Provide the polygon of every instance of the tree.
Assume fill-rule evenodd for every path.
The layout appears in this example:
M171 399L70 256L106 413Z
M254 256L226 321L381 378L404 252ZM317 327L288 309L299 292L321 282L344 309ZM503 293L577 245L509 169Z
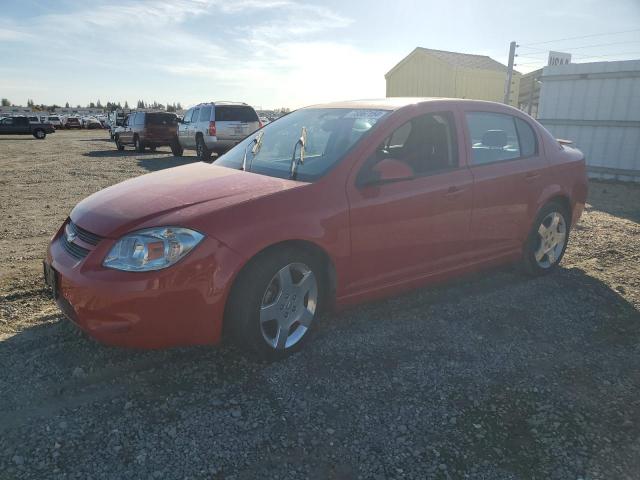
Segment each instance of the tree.
M96 108L103 108L101 103L100 100L101 99L98 99L96 104Z
M179 101L176 105L176 110L182 110L182 107L180 102Z
M128 110L130 109L129 105L127 101L125 101L124 109ZM119 103L118 106L120 105Z
M69 102L66 102L65 104L65 108L70 108Z
M6 106L4 107L11 106L11 102L6 98L2 98L1 101L1 106Z
M27 107L32 108L35 106L34 101L32 99L28 99L27 102Z

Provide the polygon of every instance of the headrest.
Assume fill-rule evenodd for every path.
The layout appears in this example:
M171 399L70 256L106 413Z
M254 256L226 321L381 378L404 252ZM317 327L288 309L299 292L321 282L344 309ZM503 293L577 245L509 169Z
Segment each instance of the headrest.
M485 146L497 148L504 148L507 144L507 133L503 130L489 130L484 133L482 140L482 144Z

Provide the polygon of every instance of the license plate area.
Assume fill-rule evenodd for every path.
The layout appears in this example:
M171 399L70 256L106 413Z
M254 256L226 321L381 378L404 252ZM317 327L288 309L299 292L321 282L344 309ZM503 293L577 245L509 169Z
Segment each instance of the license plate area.
M45 285L47 286L51 293L53 298L57 299L59 295L59 275L57 271L49 264L47 262L43 262L43 269Z

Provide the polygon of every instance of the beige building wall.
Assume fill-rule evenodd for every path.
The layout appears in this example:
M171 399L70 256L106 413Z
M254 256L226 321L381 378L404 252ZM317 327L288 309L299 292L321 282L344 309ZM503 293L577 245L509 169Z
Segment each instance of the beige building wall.
M414 55L408 58L386 79L386 97L455 97L455 78L453 70L448 64L436 58L425 55Z
M496 71L454 67L438 58L418 52L409 56L386 77L386 97L441 97L462 98L502 102L504 98L504 89L506 78L506 73ZM520 75L514 72L511 97L511 105L517 106L520 80Z
M456 68L456 98L463 98L501 102L504 100L504 89L506 78L506 73L486 70ZM519 91L520 79L520 75L514 72L512 82L511 105L517 106Z

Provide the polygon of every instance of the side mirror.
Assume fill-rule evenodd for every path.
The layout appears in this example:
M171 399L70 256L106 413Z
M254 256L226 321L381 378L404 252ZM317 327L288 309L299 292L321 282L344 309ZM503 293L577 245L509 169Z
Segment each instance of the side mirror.
M415 175L413 170L407 163L394 159L388 158L380 161L374 165L362 183L363 186L376 185L413 179Z

